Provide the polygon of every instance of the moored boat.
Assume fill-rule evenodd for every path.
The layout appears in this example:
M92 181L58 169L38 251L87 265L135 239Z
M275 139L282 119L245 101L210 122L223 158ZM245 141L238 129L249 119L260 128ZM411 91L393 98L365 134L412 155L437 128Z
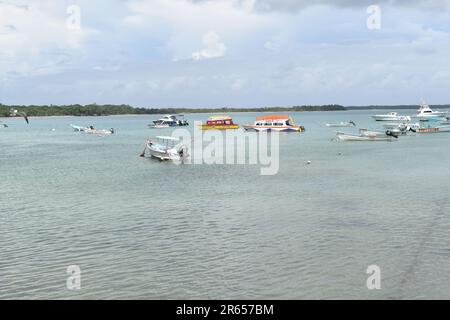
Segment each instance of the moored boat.
M179 139L168 136L157 136L155 140L147 140L145 148L140 157L145 157L148 153L151 157L156 158L162 161L181 161L189 157L188 153L188 149L183 145L176 149L176 145L179 141Z
M190 124L185 120L183 115L167 115L157 120L153 121L153 124L149 124L149 127L157 129L162 128L167 128L177 126L187 126Z
M79 132L84 132L84 131L89 129L89 127L84 127L70 124L72 125L70 125L74 131Z
M377 121L398 121L407 122L411 121L411 117L410 116L398 115L398 113L394 112L390 112L390 113L382 115L376 115L372 116L373 119Z
M387 136L397 138L403 133L398 129L395 129L383 131L378 130L366 129L360 129L359 131L360 135L366 136L370 136L385 137Z
M325 126L328 127L355 127L356 125L356 123L352 121L347 121L349 122L342 122L326 123Z
M415 116L421 121L425 121L434 120L446 117L448 113L446 112L432 110L428 104L424 103L423 102L418 111L419 113Z
M212 116L207 120L206 124L201 124L200 127L201 130L221 130L238 129L240 125L233 123L232 117L228 116Z
M395 138L393 136L389 136L385 134L384 136L377 134L360 134L362 133L358 134L360 135L341 132L337 132L336 135L336 140L341 141L391 141Z
M113 128L109 129L97 129L92 126L86 127L78 126L74 125L70 125L73 129L74 131L83 133L88 134L101 135L101 136L114 134L115 132L115 130Z
M268 131L289 132L302 132L306 130L303 126L295 125L293 118L286 115L268 115L266 116L261 116L257 118L253 125L244 125L243 128L247 131L254 131L258 132L265 131L270 132Z
M409 132L416 132L417 129L420 128L420 124L416 123L387 123L382 126L387 130L391 130L391 131L395 130L399 130L402 134L405 134Z

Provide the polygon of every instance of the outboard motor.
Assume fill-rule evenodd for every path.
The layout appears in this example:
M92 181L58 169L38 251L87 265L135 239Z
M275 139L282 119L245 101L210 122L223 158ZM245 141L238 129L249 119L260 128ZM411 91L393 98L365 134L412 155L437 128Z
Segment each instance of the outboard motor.
M183 146L179 148L178 153L181 159L183 159L187 157L188 156L187 149L185 146Z
M110 130L111 134L114 134L115 132L114 128L111 128Z
M386 133L387 136L390 136L395 138L398 139L398 134L395 133L390 130L387 130Z

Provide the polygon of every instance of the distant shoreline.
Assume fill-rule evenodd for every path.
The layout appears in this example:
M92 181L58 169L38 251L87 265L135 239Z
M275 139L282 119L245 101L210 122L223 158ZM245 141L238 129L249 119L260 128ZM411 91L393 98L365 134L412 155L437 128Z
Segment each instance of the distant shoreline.
M40 106L32 105L28 106L8 105L0 104L0 118L6 118L10 117L10 109L26 112L29 117L75 117L98 116L135 116L150 115L173 114L191 114L212 113L216 114L231 113L244 113L271 112L275 113L286 112L313 112L336 111L359 111L392 110L415 110L419 109L419 105L397 105L383 106L379 105L363 106L322 105L310 106L276 107L248 108L149 108L138 108L127 105L99 105L95 104L85 105L68 105L58 106L54 105L46 106ZM450 109L450 105L430 105L434 109Z

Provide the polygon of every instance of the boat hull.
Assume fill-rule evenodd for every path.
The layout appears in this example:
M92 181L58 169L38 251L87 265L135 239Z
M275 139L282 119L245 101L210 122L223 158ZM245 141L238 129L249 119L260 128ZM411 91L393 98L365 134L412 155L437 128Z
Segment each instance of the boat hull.
M415 131L418 133L439 133L450 132L450 126L446 127L436 127L424 128L420 128Z
M390 121L392 122L397 121L401 121L408 122L412 120L411 117L407 116L398 116L380 115L376 115L372 116L372 118L377 121Z
M199 126L199 128L202 130L234 130L239 129L239 125L208 125L204 124Z
M392 141L393 137L386 136L384 137L377 135L357 135L344 133L338 132L336 135L336 139L339 141Z
M278 127L270 126L262 126L248 125L244 125L243 127L246 131L265 132L269 132L273 131L280 132L303 132L304 128L300 126L282 126Z
M150 156L150 157L158 159L162 161L181 161L185 159L190 156L187 153L187 149L184 148L184 155L179 152L174 148L164 148L163 146L150 144L151 143L147 143L147 149Z
M328 123L324 125L327 127L335 128L342 127L354 127L354 125L350 123Z

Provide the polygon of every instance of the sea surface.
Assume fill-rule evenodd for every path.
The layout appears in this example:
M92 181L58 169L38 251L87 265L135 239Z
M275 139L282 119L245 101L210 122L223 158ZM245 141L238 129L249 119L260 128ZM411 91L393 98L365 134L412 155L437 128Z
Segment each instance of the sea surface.
M323 127L325 122L354 120L359 127L380 128L369 116L383 111L361 111L292 113L296 122L305 126L306 133L280 134L280 167L277 175L262 176L259 165L177 165L140 157L146 138L158 135L171 135L171 130L151 130L146 125L159 116L70 117L31 118L28 126L23 119L0 119L10 126L0 130L0 299L371 299L450 299L450 133L405 136L393 142L334 142L335 129ZM98 128L115 128L116 135L101 137L73 132L68 124L93 125ZM68 265L81 268L81 290L68 290L66 286ZM377 265L381 272L381 290L367 289L367 267ZM238 124L252 123L258 114L241 113L232 115ZM208 114L186 115L188 122L207 120ZM355 128L341 130L356 133Z

